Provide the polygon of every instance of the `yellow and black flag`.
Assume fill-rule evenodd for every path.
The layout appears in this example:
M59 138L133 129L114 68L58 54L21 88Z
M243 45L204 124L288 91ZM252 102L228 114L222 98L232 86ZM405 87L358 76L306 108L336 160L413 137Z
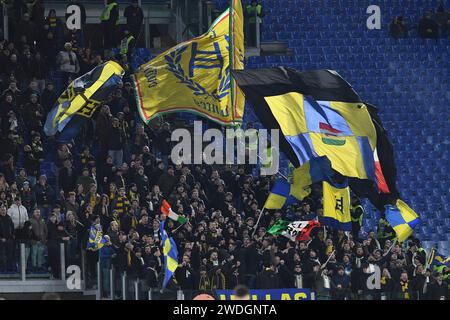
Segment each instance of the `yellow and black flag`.
M87 119L91 118L94 113L101 103L108 99L121 82L125 72L119 64L113 61L107 61L93 69L89 72L74 80L61 95L57 101L54 107L47 116L46 122L44 126L44 131L47 136L57 136L57 140L61 142L68 142L76 136Z
M134 75L136 95L140 116L146 122L160 115L173 112L190 112L207 118L223 125L231 125L242 121L245 100L243 94L237 87L231 73L231 69L244 69L244 49L243 12L240 0L232 0L232 6L216 19L206 33L198 37L179 44L163 53L147 63L143 64Z

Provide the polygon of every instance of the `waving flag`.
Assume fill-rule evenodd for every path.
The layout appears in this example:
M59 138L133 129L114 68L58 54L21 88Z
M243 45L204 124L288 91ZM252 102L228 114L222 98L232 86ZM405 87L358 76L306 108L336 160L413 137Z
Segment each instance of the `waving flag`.
M350 209L350 191L348 185L348 179L346 179L342 184L331 183L327 181L323 181L323 205L324 209L323 216L323 220L326 225L338 230L351 231L352 229Z
M269 209L280 209L286 206L296 203L297 199L291 195L291 186L289 182L284 179L278 179L272 189L265 203L264 208Z
M188 219L184 217L179 215L172 210L170 204L165 200L163 200L162 204L160 209L162 214L167 217L182 224L187 222L188 220Z
M437 250L433 247L431 250L427 263L427 265L437 267L445 266L449 267L450 265L450 256L447 256L447 257L437 252Z
M58 141L63 142L69 141L75 137L87 119L92 117L98 106L110 96L119 84L124 74L123 68L117 63L113 61L108 61L73 81L58 99L57 103L48 115L44 127L44 131L47 136L52 136L57 135Z
M291 194L297 199L301 200L307 196L310 193L312 184L325 180L329 180L334 174L329 160L325 157L317 157L319 158L314 158L299 167L294 169L292 173L292 181Z
M166 232L164 228L165 221L161 221L160 226L160 230L162 238L162 242L164 259L164 268L165 268L163 284L162 288L165 288L167 284L172 277L174 273L178 266L178 254L175 242L174 242L173 238L169 237Z
M334 71L320 70L300 73L289 69L280 68L276 69L244 70L232 71L238 83L253 107L257 116L267 129L278 129L283 133L280 137L280 147L296 168L300 168L314 159L325 157L332 169L344 176L365 180L375 181L375 173L373 153L376 146L376 132L366 105L365 106L349 84Z
M419 224L420 220L419 216L404 202L398 198L395 205L386 205L385 215L387 220L396 233L399 242L405 241L413 232L413 230L417 224Z
M141 117L145 123L160 115L172 112L190 112L207 118L223 125L231 125L236 121L242 121L244 110L244 97L242 93L236 86L229 69L244 69L244 49L243 16L241 0L233 0L233 6L227 10L215 20L209 30L204 34L191 40L181 43L161 54L149 62L141 66L134 76L138 106Z
M304 221L298 221L290 222L279 219L267 232L273 235L282 235L286 237L292 241L306 241L310 239L310 232L316 227L320 227L320 223L316 220Z

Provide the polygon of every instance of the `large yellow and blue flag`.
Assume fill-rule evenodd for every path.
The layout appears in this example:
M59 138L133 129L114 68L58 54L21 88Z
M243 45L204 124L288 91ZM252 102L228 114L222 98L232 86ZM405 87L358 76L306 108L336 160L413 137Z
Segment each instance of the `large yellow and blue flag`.
M279 129L282 133L280 137L280 148L296 168L300 168L314 159L325 157L329 162L329 166L335 171L344 176L365 180L375 181L374 151L376 147L376 132L366 105L361 100L348 83L335 72L327 70L320 70L300 73L289 69L269 69L232 71L238 83L253 107L256 114L266 128Z
M160 226L160 230L162 238L162 243L164 259L164 268L165 268L163 284L162 288L165 288L167 284L172 277L174 273L178 266L178 254L176 244L173 238L169 237L164 227L165 221L161 221Z
M53 136L57 135L57 140L61 142L67 142L74 138L88 118L91 118L99 105L110 97L121 81L124 74L123 68L117 63L113 61L108 61L96 67L89 72L74 80L61 95L56 104L47 117L44 127L44 131L47 136Z
M350 192L348 184L348 179L344 179L343 183L339 183L328 181L323 181L323 222L334 229L346 231L351 231L352 227L350 209Z
M198 37L182 43L166 51L147 63L142 65L134 75L137 102L140 115L145 122L163 114L174 112L190 112L207 118L223 125L232 125L236 122L242 121L245 103L243 94L236 85L230 71L234 69L240 70L244 68L244 49L243 12L240 0L232 0L232 6L216 19L206 33Z
M87 245L87 249L93 251L97 251L103 247L107 240L103 237L103 233L100 225L92 225L89 232L89 236Z
M388 222L396 233L399 242L405 241L413 232L414 227L421 221L417 213L412 210L407 204L400 199L397 199L396 204L392 205L389 204L385 206L385 215Z

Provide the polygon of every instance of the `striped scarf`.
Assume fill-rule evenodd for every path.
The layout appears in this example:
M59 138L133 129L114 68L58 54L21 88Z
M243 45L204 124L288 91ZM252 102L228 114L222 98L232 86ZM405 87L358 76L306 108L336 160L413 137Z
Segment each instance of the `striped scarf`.
M49 25L51 28L55 28L57 25L57 18L55 17L50 17L49 20Z

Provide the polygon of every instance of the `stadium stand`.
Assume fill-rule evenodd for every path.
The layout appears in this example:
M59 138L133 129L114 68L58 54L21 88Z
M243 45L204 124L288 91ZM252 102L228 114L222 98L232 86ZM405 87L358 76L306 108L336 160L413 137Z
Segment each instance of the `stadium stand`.
M417 247L428 251L434 246L444 256L450 255L450 179L448 174L449 144L449 113L448 103L450 99L450 45L447 39L420 39L413 28L405 39L392 39L389 35L387 26L398 14L403 14L410 25L415 25L426 10L434 10L440 4L438 0L384 1L317 0L286 0L281 7L278 0L263 0L265 15L262 27L262 41L286 41L291 53L284 55L258 56L246 58L246 68L260 68L284 66L298 70L325 69L335 70L345 78L365 100L379 107L383 123L394 146L398 175L398 186L403 198L421 215L421 224L416 227L414 236L421 240L419 244L411 242L403 247L394 249L403 260L410 259ZM57 193L60 188L60 175L65 152L53 140L42 137L43 160L39 164L40 174L45 175L48 183L54 191L51 205L66 203ZM92 157L98 158L101 151L97 142L98 132L89 126L70 148L69 156L75 164L77 178ZM368 201L363 201L365 213L360 239L372 238L371 231L377 231L380 214ZM159 142L168 135L163 125L159 124L154 127L145 129L153 152L160 157L164 148ZM367 16L366 9L371 4L381 5L383 30L369 30L364 27ZM133 70L155 56L148 48L137 48L129 65ZM215 181L209 177L215 173L210 168L202 172L193 172L193 176L205 184L206 194L222 199L207 188L213 188ZM66 87L64 74L51 67L47 78L55 83L56 92L61 93ZM28 165L23 149L23 144L31 142L32 136L26 133L15 158L15 169ZM242 203L236 206L250 217L256 216L250 201L246 202L236 193L235 197ZM153 160L150 168L144 168L151 178L169 175L155 169L161 163ZM246 106L245 122L255 122L257 129L260 125L250 106ZM239 228L240 239L234 239L241 244L251 225L247 219ZM136 121L127 141L132 145L136 136L134 132L139 119L133 109L130 123ZM9 269L0 276L13 277L19 272L18 256L14 256L14 270ZM250 245L246 245L245 253L267 257L269 250L262 249L257 252ZM12 193L2 184L3 200L9 207L13 201ZM159 195L149 192L158 199L152 199L156 209L149 210L149 217L154 218L160 211L156 208L160 203ZM95 209L97 214L101 209L96 199L91 209L85 203L79 215ZM196 266L198 273L215 268L213 261ZM27 269L27 273L47 276L48 266L44 264L44 270ZM95 281L92 261L88 262L91 269L87 271L90 287ZM245 281L254 285L256 281L256 268L253 273L244 275ZM188 123L197 118L188 114L176 115ZM110 192L106 183L99 182L100 194ZM135 258L129 258L132 262L130 274L138 274ZM219 10L226 8L229 2L225 0L218 0L217 5ZM84 226L81 247L85 247L87 226ZM85 157L81 154L86 145L92 155ZM281 164L286 175L288 164L283 156ZM237 189L239 193L245 184L243 174ZM7 88L6 72L2 72L3 88ZM158 257L158 249L153 246L150 254ZM78 203L86 195L78 192L76 198ZM316 252L323 257L326 250L322 247ZM410 275L415 268L405 264ZM105 163L97 163L96 168L100 171ZM53 276L58 277L58 273L50 267ZM164 196L172 195L172 186ZM176 168L177 178L181 173L181 168ZM13 180L17 177L19 170L15 170ZM153 241L158 238L156 227ZM263 200L258 199L258 206L262 206ZM133 193L127 188L128 198ZM111 50L117 56L118 48ZM257 195L266 194L258 189ZM260 181L256 174L253 181ZM302 259L309 260L302 252ZM373 244L364 246L373 249ZM152 262L150 267L158 269ZM112 179L119 184L115 175ZM140 247L139 238L135 244ZM394 275L399 276L397 268ZM20 89L26 90L26 85Z
M263 24L262 41L286 40L295 54L288 56L273 56L249 57L247 68L276 67L280 64L297 70L328 69L336 70L352 85L362 98L378 107L385 127L394 146L398 172L398 187L405 199L423 218L421 224L429 228L418 228L417 236L424 241L439 241L448 240L449 228L448 220L450 197L450 183L448 176L439 174L445 171L442 160L448 161L450 140L449 135L448 103L450 88L449 72L450 46L448 39L419 39L416 29L412 29L406 39L394 39L389 36L387 25L398 15L403 15L411 25L416 25L424 12L438 7L440 1L372 1L320 0L315 1L289 0L282 7L277 0L265 0L262 5L266 13ZM365 28L366 10L369 5L380 5L383 26L382 30L369 30ZM367 212L365 233L377 224L378 215L369 203L364 202ZM444 232L437 232L435 221L441 221ZM227 5L227 1L218 1L218 6L224 9Z

